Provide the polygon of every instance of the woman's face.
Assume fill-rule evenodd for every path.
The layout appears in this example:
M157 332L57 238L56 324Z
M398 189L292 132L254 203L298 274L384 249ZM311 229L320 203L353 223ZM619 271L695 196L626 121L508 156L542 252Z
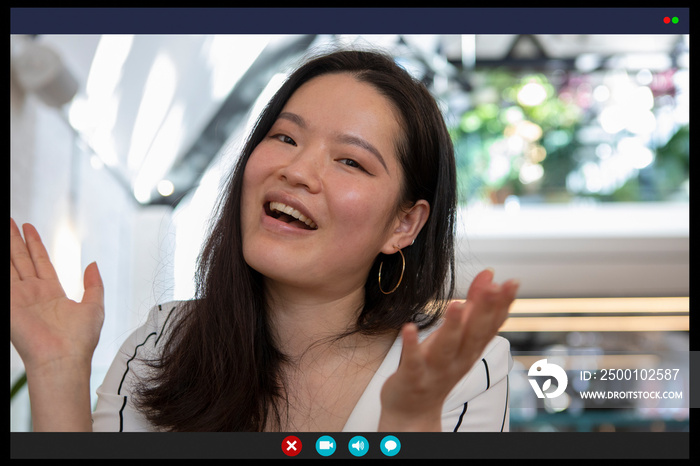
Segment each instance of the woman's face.
M305 83L292 95L269 132L252 153L244 171L242 206L243 252L247 263L275 284L312 289L316 292L336 292L348 287L363 287L370 268L378 253L395 254L394 244L404 247L409 243L399 244L408 228L397 212L402 175L394 145L402 133L391 102L371 86L344 73L319 76Z

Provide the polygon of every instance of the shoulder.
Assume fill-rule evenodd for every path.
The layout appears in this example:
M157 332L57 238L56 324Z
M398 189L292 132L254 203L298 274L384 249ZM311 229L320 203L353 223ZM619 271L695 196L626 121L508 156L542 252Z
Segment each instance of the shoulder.
M453 389L452 393L448 396L447 401L453 400L460 405L467 400L473 398L486 391L506 378L513 366L513 363L510 351L510 344L508 340L501 336L495 336L487 345L475 363L471 370L467 373Z
M184 311L189 301L170 301L153 306L149 311L145 319L126 339L123 343L116 357L117 361L121 360L127 362L134 359L140 359L154 356L154 350L162 344L169 336L170 332L173 328L173 324Z
M501 336L495 336L488 344L470 370L455 386L448 395L443 405L442 423L444 431L509 431L509 373L513 366L509 341Z
M182 312L188 302L180 301L173 301L156 305L151 308L143 324L130 334L124 342L116 355L101 384L96 391L98 398L93 415L93 431L148 431L154 429L134 405L133 396L139 385L148 376L149 367L146 361L159 359L162 351L162 343L166 340L178 313Z
M121 357L133 357L137 355L143 356L147 353L151 353L156 347L160 347L162 343L166 341L173 327L173 323L181 316L189 302L187 301L170 301L153 306L149 311L145 319L138 328L136 328L124 342L119 352Z
M185 313L187 308L191 303L191 301L170 301L153 306L149 312L146 324L149 330L156 333L158 338L162 338L168 334L173 327L173 324Z
M147 339L155 345L163 342L167 340L174 328L176 323L187 314L188 310L195 301L184 301L178 300L161 303L154 306L150 309L145 320L141 326L134 332L134 336L138 339Z
M168 301L170 302L161 303L154 306L149 310L145 325L148 329L161 333L168 328L168 324L176 320L176 317L184 312L184 311L191 302L189 301Z

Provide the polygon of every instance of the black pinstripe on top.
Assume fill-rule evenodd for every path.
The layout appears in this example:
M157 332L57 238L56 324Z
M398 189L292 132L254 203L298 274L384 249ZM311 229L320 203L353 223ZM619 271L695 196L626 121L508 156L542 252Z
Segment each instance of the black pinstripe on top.
M505 425L507 417L508 412L509 394L509 375L506 375L506 399L505 403L503 419L501 429L500 431L503 432Z
M163 333L163 332L159 335L154 331L147 335L144 341L135 346L133 354L126 364L126 368L122 376L117 392L119 396L121 393L122 386L130 369L130 363L136 358L139 348L145 345L152 336L158 335L155 342L156 345ZM126 407L128 398L125 394L123 397L123 404L119 411L119 417L120 423L119 432L123 432L123 412ZM161 330L164 329L169 319L176 307L173 307L166 318ZM162 306L158 304L158 310L162 312Z
M505 402L503 419L500 431L502 432L505 427L505 423L507 416L508 403L509 391L509 377L510 376L506 375L506 398ZM465 402L457 423L452 432L457 432L460 426L467 411L468 407L468 402ZM486 378L486 390L490 389L490 376L488 364L484 357L482 358L482 362L484 366Z

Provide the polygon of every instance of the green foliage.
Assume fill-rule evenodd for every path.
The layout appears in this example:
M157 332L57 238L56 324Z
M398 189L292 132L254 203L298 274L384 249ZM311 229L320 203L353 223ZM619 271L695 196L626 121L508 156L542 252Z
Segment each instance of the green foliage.
M606 169L595 154L596 145L603 142L614 147L617 141L632 134L623 132L615 135L602 135L609 139L596 142L580 139L581 131L592 128L602 131L597 125L597 109L591 108L590 101L578 94L578 83L587 84L585 76L568 76L575 84L557 89L543 73L532 73L521 76L502 70L475 72L474 79L473 107L462 114L457 124L450 129L455 147L458 176L459 203L466 204L477 199L501 203L508 194L533 197L545 202L567 201L574 197L586 196L603 201L656 201L686 197L689 172L689 129L687 125L681 128L660 148L649 147L653 154L653 163L642 169L630 169L617 184L597 192L571 186L567 182L571 175L581 180L586 177L581 168L588 162L598 163L601 170Z
M476 198L484 198L496 192L518 194L531 192L535 188L564 187L566 174L572 167L573 135L581 120L581 111L574 105L559 98L553 86L543 74L532 74L519 78L501 70L481 74L483 93L487 96L462 115L458 126L451 129L455 145L459 182L459 202L465 203ZM524 164L539 165L544 173L540 180L532 186L525 186L521 174ZM520 101L518 97L524 87L533 84L543 99L537 104L529 105Z

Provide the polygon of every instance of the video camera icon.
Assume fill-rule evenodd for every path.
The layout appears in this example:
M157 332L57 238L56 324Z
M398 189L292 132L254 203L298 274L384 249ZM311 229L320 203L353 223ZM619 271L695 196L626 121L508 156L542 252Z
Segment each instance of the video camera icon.
M316 449L319 454L323 456L330 456L335 452L336 448L336 442L332 437L328 436L322 436L317 439L316 445Z

